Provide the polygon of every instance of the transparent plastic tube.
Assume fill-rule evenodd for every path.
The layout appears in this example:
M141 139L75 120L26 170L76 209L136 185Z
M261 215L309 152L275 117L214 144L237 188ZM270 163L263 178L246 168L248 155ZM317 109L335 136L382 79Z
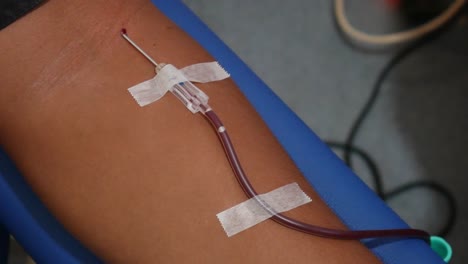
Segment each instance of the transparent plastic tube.
M232 168L236 178L243 190L249 198L257 197L258 193L254 189L242 167L230 138L221 120L209 106L208 103L209 97L202 91L190 82L186 81L175 84L170 90L192 113L201 112L213 126L223 146L224 150ZM278 223L287 227L293 229L309 234L328 238L352 240L357 240L369 238L398 237L413 237L423 239L429 243L430 235L426 232L422 230L412 229L397 229L375 230L340 230L321 227L301 222L272 211L269 205L264 202L260 199L257 200L261 206L272 214L271 219Z
M289 228L313 235L328 238L351 240L359 240L368 238L401 237L412 237L422 239L429 243L430 236L426 231L415 229L397 229L375 230L359 230L355 231L351 230L340 230L321 227L297 221L279 213L272 216L272 220ZM241 165L229 136L223 124L217 115L210 109L204 112L205 117L209 120L217 133L219 138L222 143L224 150L236 177L241 187L248 197L251 198L258 195L250 182ZM261 205L268 209L268 205Z

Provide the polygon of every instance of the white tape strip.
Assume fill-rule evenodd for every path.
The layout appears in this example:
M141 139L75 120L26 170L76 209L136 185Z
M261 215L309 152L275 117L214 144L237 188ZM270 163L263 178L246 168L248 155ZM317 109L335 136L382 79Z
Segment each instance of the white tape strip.
M216 61L214 62L210 62L194 64L180 69L183 74L192 82L204 83L222 80L227 78L231 75Z
M217 214L219 220L228 237L232 236L261 222L268 219L278 213L285 212L312 201L300 188L297 183L291 183L267 193L259 195ZM268 205L269 209L265 210L258 200L259 199Z
M230 75L216 62L210 62L208 63L201 63L188 66L180 70L170 64L165 65L157 74L154 78L151 79L136 85L128 89L129 92L140 106L145 106L158 100L164 96L175 84L188 81L195 82L200 82L202 83L221 80L229 77Z
M188 81L182 73L176 68L172 64L167 64L161 69L155 77L142 83L136 85L128 89L128 90L140 106L144 106L149 104L159 99L166 94L169 89L176 84L182 82Z

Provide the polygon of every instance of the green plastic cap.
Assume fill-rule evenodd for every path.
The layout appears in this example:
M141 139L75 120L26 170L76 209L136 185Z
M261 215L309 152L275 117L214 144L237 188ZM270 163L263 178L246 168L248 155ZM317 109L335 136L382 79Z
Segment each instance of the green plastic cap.
M449 262L452 256L452 249L450 245L447 241L440 237L436 236L431 236L430 240L431 248L447 263Z

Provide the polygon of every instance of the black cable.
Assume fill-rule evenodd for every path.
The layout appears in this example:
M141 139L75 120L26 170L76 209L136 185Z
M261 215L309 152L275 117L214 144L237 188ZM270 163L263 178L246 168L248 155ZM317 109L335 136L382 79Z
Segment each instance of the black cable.
M363 123L372 109L375 104L376 100L379 95L382 88L382 85L394 67L398 65L404 58L418 48L431 40L432 38L428 37L412 43L396 53L384 67L382 71L380 72L368 98L365 103L357 118L353 123L344 143L345 147L343 157L344 160L347 165L352 168L351 153L351 148L358 133Z
M370 155L365 151L355 146L351 146L351 154L356 155L361 158L369 169L374 183L375 192L382 200L387 201L403 193L411 191L420 188L424 188L429 189L437 193L447 201L448 214L447 219L442 228L438 231L433 233L438 236L445 237L451 230L455 223L457 211L456 208L456 200L451 192L443 186L435 182L426 180L416 181L402 185L389 192L385 193L380 172L376 163ZM332 148L344 150L346 146L342 143L330 141L325 142Z
M364 161L369 170L374 182L375 190L376 194L385 201L387 201L405 192L411 191L420 188L425 188L436 192L446 199L448 207L448 216L445 225L435 234L439 236L446 236L454 226L457 214L456 201L453 195L450 191L440 184L432 181L417 181L405 184L387 193L384 192L382 177L376 163L368 153L353 144L364 122L368 116L376 102L382 88L383 83L394 68L406 58L410 54L417 49L438 37L441 33L446 31L449 26L459 17L460 13L438 30L427 36L409 44L394 55L379 74L369 96L355 121L353 123L344 143L333 141L328 141L327 144L331 147L343 150L343 159L348 166L352 169L352 155L357 155Z
M421 181L416 181L402 185L389 192L385 194L385 200L387 201L405 192L408 192L420 188L424 188L429 189L438 193L446 199L447 205L448 216L446 217L446 221L442 228L437 232L433 233L438 236L443 237L447 236L450 232L455 224L457 213L456 200L454 196L447 188L440 184L432 181L426 180L419 180Z
M455 21L457 21L461 14L466 10L468 5L466 3L465 6L451 19L444 25L425 36L411 43L404 47L394 55L379 74L374 84L369 97L363 107L355 121L353 123L345 141L346 148L343 157L346 164L352 168L352 163L350 154L352 146L358 132L367 116L374 105L382 87L383 82L385 81L392 70L395 67L405 58L415 50L439 37L442 33L446 32ZM345 39L343 40L352 46L353 44ZM340 28L335 25L335 26L339 32L341 32Z

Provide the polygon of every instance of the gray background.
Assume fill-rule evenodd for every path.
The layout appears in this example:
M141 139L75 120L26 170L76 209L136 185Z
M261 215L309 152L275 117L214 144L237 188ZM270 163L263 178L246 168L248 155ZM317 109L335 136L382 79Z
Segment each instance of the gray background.
M352 122L361 108L377 75L394 51L367 54L352 49L344 44L335 30L330 0L297 0L293 1L267 0L250 1L246 0L184 0L186 4L205 22L323 139L344 140ZM459 212L455 228L448 238L455 251L452 263L468 263L468 253L463 246L468 233L467 225L468 217L467 198L464 194L468 181L466 174L468 138L468 35L468 24L465 17L438 40L418 50L393 71L390 77L385 83L377 105L364 125L356 143L373 155L382 171L386 190L390 190L396 186L416 179L432 179L443 184L456 194ZM414 227L435 231L444 223L446 215L444 200L431 191L417 190L392 200L389 205ZM382 33L401 29L405 25L397 13L386 8L383 1L363 0L359 1L347 1L347 12L352 23L363 30L375 33ZM10 263L27 263L26 259L18 246L14 243ZM366 182L370 182L368 172L363 164L356 162L356 171Z
M275 0L216 0L184 0L186 4L246 62L322 139L342 141L367 97L379 71L380 71L396 49L367 54L351 48L344 43L335 29L331 0L297 0L293 1ZM464 18L440 38L418 50L393 71L384 86L375 108L364 125L355 143L369 152L376 160L383 174L385 189L388 191L401 184L418 179L431 179L441 183L455 193L459 210L456 225L448 239L454 249L455 254L452 263L468 263L468 255L464 243L467 236L468 209L466 205L468 198L464 194L468 185L467 171L468 157L466 150L468 141L468 23ZM426 190L415 190L392 200L389 205L412 226L435 232L444 223L446 214L444 200L434 193ZM382 1L362 0L358 1L347 1L347 14L354 25L368 32L381 33L402 29L405 24L398 13L387 8ZM356 171L365 181L369 182L368 170L357 161Z

